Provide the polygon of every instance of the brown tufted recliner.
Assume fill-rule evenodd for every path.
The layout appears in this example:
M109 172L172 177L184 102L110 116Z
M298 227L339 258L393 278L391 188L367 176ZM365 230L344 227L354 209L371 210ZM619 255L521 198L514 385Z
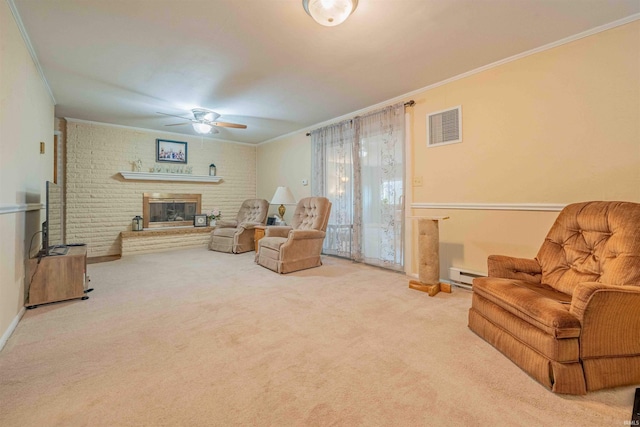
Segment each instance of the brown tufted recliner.
M248 199L243 202L235 220L227 221L221 220L217 221L216 227L212 232L209 244L209 250L232 253L242 253L254 250L254 229L256 225L264 225L268 214L269 202L263 199Z
M292 219L291 226L271 226L266 228L264 237L258 242L259 248L256 257L256 263L279 273L287 273L322 265L321 258L321 252L331 208L331 203L326 197L309 197L300 200L297 205Z
M489 277L474 279L472 307L469 312L469 327L538 381L557 393L580 394L599 389L640 383L640 204L627 202L588 202L568 205L562 210L534 260L491 255L488 260Z

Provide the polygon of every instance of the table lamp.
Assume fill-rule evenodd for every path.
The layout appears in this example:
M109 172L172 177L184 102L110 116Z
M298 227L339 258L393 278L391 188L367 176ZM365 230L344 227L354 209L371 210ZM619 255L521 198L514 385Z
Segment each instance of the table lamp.
M297 203L293 195L288 187L281 186L276 189L271 201L271 204L280 204L278 211L281 220L284 221L284 215L286 209L284 205L289 205Z

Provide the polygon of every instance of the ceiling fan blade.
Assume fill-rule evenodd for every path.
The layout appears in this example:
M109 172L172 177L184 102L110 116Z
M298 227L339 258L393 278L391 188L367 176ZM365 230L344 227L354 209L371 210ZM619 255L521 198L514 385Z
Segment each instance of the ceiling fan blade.
M192 118L175 115L166 113L158 112L155 113L159 114L172 117L177 117L186 120L193 121L193 119Z
M191 122L185 122L183 123L179 123L169 124L164 125L166 126L177 126L182 125L191 124Z
M231 123L225 122L210 122L210 124L214 126L225 127L233 128L246 129L247 127L246 125L240 124Z

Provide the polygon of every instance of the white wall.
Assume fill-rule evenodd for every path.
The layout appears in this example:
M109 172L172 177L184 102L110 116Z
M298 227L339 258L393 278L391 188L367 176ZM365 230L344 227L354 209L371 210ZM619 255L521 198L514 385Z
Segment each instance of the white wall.
M44 202L45 181L53 177L53 152L54 106L45 84L41 78L25 44L11 12L6 2L0 2L0 154L0 231L0 338L0 348L20 315L25 299L25 262L27 258L31 237L40 230L41 216L40 203ZM32 252L37 252L41 239L36 235ZM40 154L40 142L45 142L45 154Z
M297 200L311 195L311 178L310 174L311 160L311 151L310 138L303 133L299 133L278 140L274 142L265 143L258 146L257 158L258 180L258 197L270 200L278 186L288 186ZM286 206L285 221L289 223L294 212L295 206ZM270 205L270 217L277 213L278 205ZM307 185L303 185L303 180L308 181Z

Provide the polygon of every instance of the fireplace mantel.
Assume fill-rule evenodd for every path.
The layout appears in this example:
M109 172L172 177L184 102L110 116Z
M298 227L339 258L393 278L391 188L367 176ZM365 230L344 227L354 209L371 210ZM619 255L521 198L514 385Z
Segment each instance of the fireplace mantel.
M166 181L176 181L199 182L220 182L223 178L219 176L193 175L189 174L144 172L134 172L120 171L119 173L127 180L143 180Z

